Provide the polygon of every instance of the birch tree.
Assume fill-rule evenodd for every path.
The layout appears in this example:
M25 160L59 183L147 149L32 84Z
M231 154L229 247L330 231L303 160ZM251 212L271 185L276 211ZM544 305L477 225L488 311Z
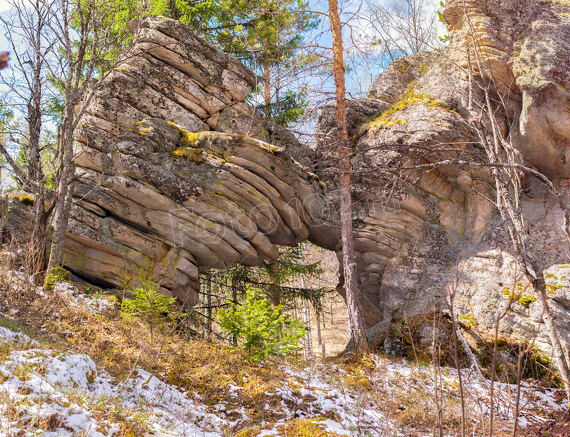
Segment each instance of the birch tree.
M63 55L56 65L50 66L50 73L59 89L63 107L58 133L58 150L61 158L60 173L55 189L55 214L53 220L53 234L47 272L51 272L58 265L62 265L64 242L72 203L74 174L74 158L73 139L75 130L82 118L94 92L110 67L109 55L116 55L116 48L123 46L123 41L129 38L129 32L125 22L117 19L122 8L121 3L114 0L58 0L54 2L39 0L50 13L50 29L57 37L58 49Z
M127 23L131 16L124 14L125 5L115 0L12 0L11 9L12 15L2 20L11 42L14 70L18 71L10 76L3 74L1 80L9 89L6 99L13 108L16 115L26 120L26 128L11 135L12 147L22 148L27 156L26 166L19 165L5 140L1 143L0 150L22 186L34 194L36 207L32 246L37 251L35 266L37 272L45 269L49 272L63 262L63 247L71 206L74 175L74 133L99 82L109 71L130 36ZM56 141L48 145L54 152L51 166L55 181L53 193L46 187L45 157L42 139L45 135L43 121L49 112L57 128ZM51 221L53 233L48 264L46 254L47 227L52 210L55 214ZM137 3L129 2L130 12Z
M439 22L435 6L436 2L432 0L367 0L364 13L360 17L374 38L374 43L382 48L383 52L387 54L391 61L399 57L415 54L423 50L432 50L441 47L441 41L438 37L444 30Z
M22 114L26 122L14 124L10 127L4 124L3 140L0 145L0 151L24 188L34 195L34 223L30 247L32 251L32 267L34 274L46 269L46 246L48 218L54 206L53 202L49 202L46 187L46 174L42 157L45 146L42 137L45 133L43 126L46 115L45 106L48 93L46 77L48 71L47 64L53 58L54 36L49 29L50 15L41 0L30 3L16 0L12 4L12 14L0 19L11 43L14 59L11 75L3 75L0 81L7 90L5 97L10 103L12 114ZM23 151L27 162L17 163L9 152L9 142L14 147Z

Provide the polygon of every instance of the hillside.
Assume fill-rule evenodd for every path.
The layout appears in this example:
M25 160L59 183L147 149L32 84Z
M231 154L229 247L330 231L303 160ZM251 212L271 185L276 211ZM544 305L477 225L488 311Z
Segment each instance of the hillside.
M303 33L319 27L311 12L281 10L275 0L244 2L141 2L141 13L88 1L55 11L46 0L37 0L35 8L17 4L2 25L29 38L25 56L12 38L12 60L0 77L0 152L13 173L14 187L0 197L0 436L175 436L234 437L518 436L557 437L570 435L570 8L568 0L447 0L437 15L447 32L433 50L392 51L379 39L369 44L391 62L376 75L364 97L343 101L344 51L336 35L333 68L326 50L304 53L288 76L302 91L284 88L270 75L288 69L304 38L289 26L301 13ZM330 85L335 71L336 98L297 77L308 66ZM309 144L299 141L308 134L294 124L302 114L311 126ZM292 46L277 53L284 26ZM229 15L251 20L238 25L227 21ZM333 10L327 18L335 30Z
M102 295L88 296L68 283L58 283L50 293L38 289L22 271L2 271L0 330L0 362L1 435L163 436L330 436L347 435L360 436L431 435L438 422L437 401L442 409L442 427L446 435L457 435L461 412L458 373L449 367L433 368L429 362L412 363L408 360L387 355L369 354L356 361L348 353L330 358L324 362L275 357L256 362L240 349L186 338L174 333L151 337L149 326L135 319L129 322L118 316L116 300ZM522 430L564 410L558 389L540 389L540 382L522 383L518 423ZM470 435L482 435L484 426L488 426L489 380L480 380L472 370L464 369L462 382ZM495 383L496 435L511 435L517 388L516 384Z

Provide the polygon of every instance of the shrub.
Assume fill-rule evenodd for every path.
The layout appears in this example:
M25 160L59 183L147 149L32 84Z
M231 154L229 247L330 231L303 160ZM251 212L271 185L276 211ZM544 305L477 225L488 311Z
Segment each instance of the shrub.
M141 281L141 285L137 288L129 291L132 297L123 299L120 316L128 320L132 319L133 317L141 319L149 324L151 333L151 340L152 342L154 328L158 328L160 333L167 322L186 315L175 309L176 298L165 296L159 289L158 284L151 280L146 279Z
M291 350L298 348L297 341L306 334L306 328L302 322L282 314L282 306L278 305L273 310L265 299L256 297L256 291L248 287L246 301L242 306L230 302L230 307L217 313L222 330L236 337L243 347L254 360L258 360L270 355L282 355Z

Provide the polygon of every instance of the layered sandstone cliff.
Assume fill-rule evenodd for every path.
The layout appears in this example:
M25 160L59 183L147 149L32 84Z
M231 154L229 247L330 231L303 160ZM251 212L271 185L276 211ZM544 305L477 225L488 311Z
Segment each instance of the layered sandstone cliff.
M309 234L307 227L320 215L320 190L317 178L306 170L307 154L290 132L264 122L244 101L256 84L256 76L238 61L207 43L178 21L153 16L135 24L133 47L123 55L122 60L96 88L75 136L74 145L77 165L73 207L65 244L65 267L100 286L114 287L127 284L148 270L164 291L191 305L197 301L199 272L232 264L257 265L276 256L276 245L293 245L306 240Z
M452 40L445 54L423 52L397 60L375 79L366 98L348 102L349 134L355 145L353 190L357 263L366 323L374 340L379 341L392 321L437 309L450 289L456 290L455 308L485 329L490 329L500 308L506 304L506 288L520 287L522 294L500 327L507 334L532 337L540 328L541 310L523 280L511 251L507 232L491 201L496 196L489 170L465 165L445 165L422 170L405 168L448 158L485 159L467 110L469 96L468 65L473 71L472 101L476 108L484 97L480 85L490 84L501 130L523 154L527 164L549 176L560 191L566 193L570 164L566 158L570 141L570 9L551 2L450 1L444 13ZM74 206L66 246L66 266L79 275L102 285L117 286L137 276L137 270L149 270L166 292L189 304L196 302L199 272L240 262L252 266L275 257L276 244L293 245L308 239L341 255L336 194L334 107L324 108L319 121L316 151L302 147L289 132L266 123L244 100L255 85L255 75L236 60L214 48L179 23L163 18L147 18L136 25L134 46L97 89L76 137L77 175ZM534 249L549 272L551 306L562 334L570 340L570 253L560 228L562 212L540 183L527 180L522 208L534 242ZM539 333L538 345L548 352L546 337Z
M484 99L483 87L489 87L501 133L523 154L525 164L546 174L561 192L567 195L569 164L566 159L570 137L570 33L570 7L550 2L500 2L473 0L448 2L444 14L451 37L450 45L444 54L423 52L396 60L374 80L366 98L348 103L349 128L356 150L354 159L355 241L361 289L365 297L365 319L373 335L384 334L390 322L445 306L444 297L455 289L454 306L462 316L489 332L508 300L509 290L516 289L520 296L500 326L505 335L533 337L538 332L538 345L548 352L549 346L540 324L542 311L512 254L508 232L492 202L497 198L489 169L467 165L446 165L414 170L409 167L451 159L482 163L486 159L468 110L469 98L469 66L473 74L472 107L478 110ZM533 250L546 268L551 307L563 336L570 340L570 293L567 276L570 272L568 242L562 231L562 212L546 189L534 179L523 180L525 193L521 207L533 241ZM322 160L327 160L335 131L334 111L330 108L322 112L319 127L321 138L317 152ZM334 172L319 173L329 185L334 184Z

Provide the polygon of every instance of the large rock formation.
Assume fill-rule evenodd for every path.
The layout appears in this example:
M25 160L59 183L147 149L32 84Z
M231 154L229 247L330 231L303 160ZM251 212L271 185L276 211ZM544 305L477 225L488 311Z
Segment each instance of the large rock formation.
M214 48L178 22L162 18L147 18L136 25L134 47L97 87L75 139L78 182L66 248L66 267L99 284L116 286L132 279L139 269L149 270L165 290L190 305L196 301L199 271L239 262L252 266L274 257L276 244L293 245L306 239L340 254L334 161L336 132L333 106L323 109L317 131L319 139L315 152L302 147L289 132L266 123L244 100L255 85L255 75L236 60ZM448 289L456 289L455 308L486 329L493 325L498 309L505 305L507 287L521 289L523 293L501 325L506 334L531 335L539 328L541 311L518 271L505 227L490 200L496 196L488 169L454 165L418 170L404 170L407 165L460 157L474 160L486 158L466 110L470 94L467 70L470 63L476 82L471 91L475 109L484 97L478 84L490 83L501 131L511 139L530 165L547 174L565 194L570 165L566 158L570 144L570 15L567 6L526 1L450 0L444 13L452 40L446 54L421 53L397 60L376 78L366 98L348 102L349 134L355 145L354 167L355 249L366 324L377 340L394 319L425 313L441 306ZM561 211L541 184L528 180L522 205L536 253L549 270L551 304L561 333L570 339L570 303L568 247L560 228ZM548 352L546 337L539 335L539 345ZM475 40L481 50L466 52ZM314 161L317 176L306 169Z
M275 257L277 244L294 245L309 238L308 227L320 213L318 179L303 168L308 155L289 132L268 124L244 102L256 83L255 75L238 61L207 43L181 23L163 18L152 17L135 24L133 46L114 69L98 84L75 136L76 171L75 198L65 245L65 267L100 286L117 286L127 284L149 269L164 291L191 305L197 301L199 272L236 263L255 265Z
M517 289L522 295L501 323L501 330L506 334L531 337L538 330L538 343L546 352L550 348L541 328L541 311L512 254L508 232L492 202L496 197L493 181L487 169L468 166L445 165L420 171L404 168L451 158L485 162L485 155L467 111L469 92L468 70L470 64L475 78L471 93L475 109L479 108L484 98L481 86L489 84L502 134L522 153L527 164L551 178L559 191L567 193L569 164L566 159L570 133L570 52L567 42L570 37L570 8L555 3L471 1L450 1L444 13L452 40L445 54L423 52L397 60L375 79L365 99L349 102L349 130L357 152L353 161L355 176L355 242L361 289L365 298L365 319L373 334L384 333L391 320L424 313L445 304L442 298L451 290L457 291L454 304L459 313L486 330L491 329L508 300L508 290ZM563 214L546 189L535 180L524 180L526 193L521 207L533 241L533 249L547 270L552 309L562 334L570 341L570 290L568 286L568 243L561 229ZM324 162L330 157L335 131L335 112L330 107L322 113L319 125L321 139L317 153ZM319 174L327 183L329 192L334 186L334 174L323 169ZM473 40L478 46L477 54L473 49Z

